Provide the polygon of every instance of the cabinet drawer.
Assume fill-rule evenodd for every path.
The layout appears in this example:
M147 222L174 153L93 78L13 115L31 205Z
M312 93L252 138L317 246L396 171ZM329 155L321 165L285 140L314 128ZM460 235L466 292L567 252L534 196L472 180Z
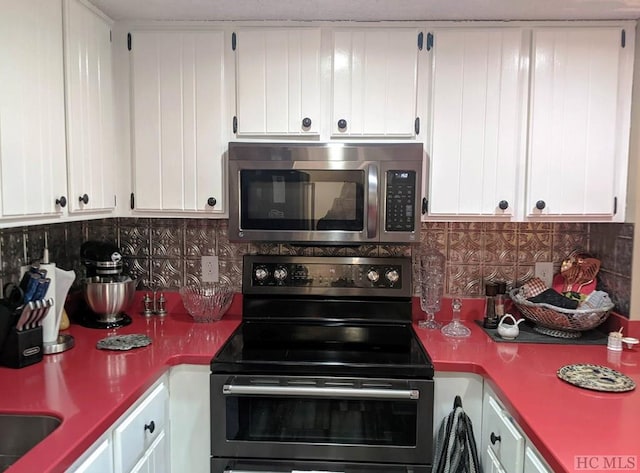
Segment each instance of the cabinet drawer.
M114 431L114 447L115 473L124 473L129 472L158 436L164 431L167 420L168 402L168 391L165 384L159 384L130 415L126 417Z
M507 414L493 397L489 396L487 405L488 411L486 415L487 428L484 430L487 436L487 443L488 447L495 455L505 471L513 472L522 471L523 466L524 446L524 438L520 433Z

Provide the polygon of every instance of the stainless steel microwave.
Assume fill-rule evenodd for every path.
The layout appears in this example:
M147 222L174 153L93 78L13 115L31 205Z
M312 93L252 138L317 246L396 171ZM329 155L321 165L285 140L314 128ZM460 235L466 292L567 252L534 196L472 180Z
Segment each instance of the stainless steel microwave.
M229 182L230 200L229 237L231 241L273 241L309 244L361 244L383 242L395 242L402 243L419 241L422 180L423 146L418 143L262 143L230 142L229 147Z

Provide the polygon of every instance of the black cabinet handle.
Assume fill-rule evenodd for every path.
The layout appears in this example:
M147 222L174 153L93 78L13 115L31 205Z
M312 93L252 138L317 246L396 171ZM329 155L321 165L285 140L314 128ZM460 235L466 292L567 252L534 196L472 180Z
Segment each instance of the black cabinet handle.
M508 201L504 200L501 200L498 205L501 210L506 210L508 207L509 206Z
M65 196L61 196L60 198L55 200L55 204L58 205L63 208L66 206L67 202L67 200Z
M312 120L310 118L306 117L302 119L302 127L305 128L310 128L312 124Z
M339 119L337 123L339 129L342 130L346 129L347 127L347 121L344 119Z
M79 197L79 202L86 204L84 205L88 204L89 200L89 197L86 193Z
M546 206L546 205L545 201L541 200L540 200L536 202L536 208L539 210L543 210Z
M216 205L217 201L214 197L209 197L207 200L207 205L211 207L214 207Z
M144 427L145 432L147 429L152 435L155 430L155 425L154 421L152 421L148 424L145 424Z
M496 436L492 431L490 435L490 440L492 445L495 445L496 443L501 441L501 436Z
M422 200L422 206L421 211L423 215L428 213L428 200L425 196Z

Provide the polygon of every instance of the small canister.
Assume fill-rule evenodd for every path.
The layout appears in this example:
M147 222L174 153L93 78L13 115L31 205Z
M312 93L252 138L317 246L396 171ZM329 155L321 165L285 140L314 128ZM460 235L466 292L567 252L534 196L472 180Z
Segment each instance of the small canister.
M622 334L619 332L610 332L608 336L608 341L607 346L608 350L618 351L622 351Z

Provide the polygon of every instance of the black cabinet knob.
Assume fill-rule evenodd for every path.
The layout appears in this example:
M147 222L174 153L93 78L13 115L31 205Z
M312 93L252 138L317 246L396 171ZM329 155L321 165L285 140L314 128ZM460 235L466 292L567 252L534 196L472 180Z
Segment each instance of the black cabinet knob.
M504 200L501 200L498 205L501 210L506 210L509 206L508 201Z
M501 436L496 436L492 431L490 435L490 440L492 445L495 445L496 443L501 441Z
M546 206L546 205L545 201L541 200L540 200L536 202L536 208L539 210L543 210Z
M152 421L148 424L145 424L144 427L145 432L147 430L152 434L155 430L155 425L154 421Z
M310 118L306 117L302 120L302 126L303 128L307 128L311 127L312 123L312 121Z
M79 202L80 202L86 205L89 201L89 196L87 194L83 194L83 195L79 197Z
M214 197L209 197L207 200L207 205L211 207L214 207L216 205L217 201Z
M339 119L337 123L339 129L342 130L346 129L347 127L347 121L344 119Z
M67 200L65 196L61 196L60 198L55 200L55 204L58 205L63 208L66 206L67 202Z

